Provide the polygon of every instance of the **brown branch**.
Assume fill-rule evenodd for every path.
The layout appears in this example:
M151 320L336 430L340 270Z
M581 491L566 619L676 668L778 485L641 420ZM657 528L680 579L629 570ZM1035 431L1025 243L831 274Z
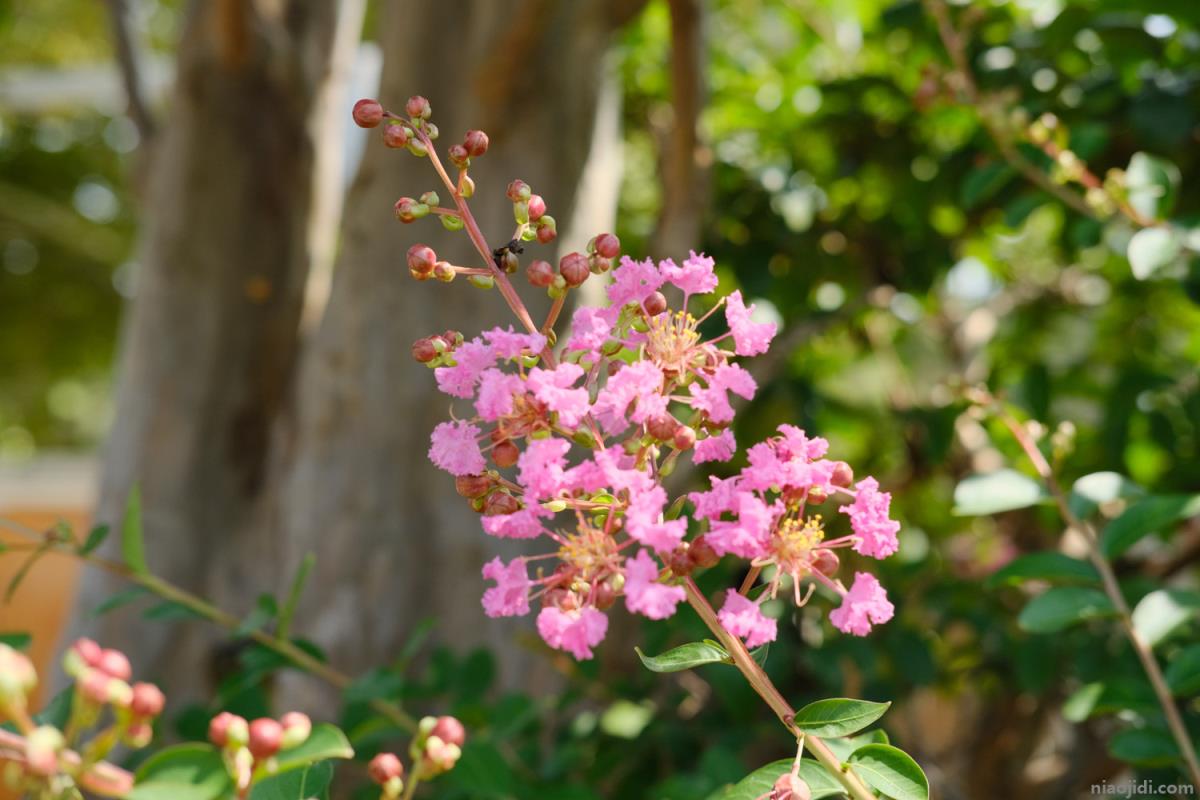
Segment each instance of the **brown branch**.
M134 123L143 145L151 141L156 132L157 124L146 100L138 53L129 24L129 12L127 0L107 0L112 30L115 57L126 93L128 108L128 114Z

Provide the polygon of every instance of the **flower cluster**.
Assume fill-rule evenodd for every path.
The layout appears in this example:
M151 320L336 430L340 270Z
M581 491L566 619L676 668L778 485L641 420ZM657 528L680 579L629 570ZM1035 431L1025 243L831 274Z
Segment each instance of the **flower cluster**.
M64 656L64 670L75 680L68 720L63 729L35 722L28 712L29 697L37 683L37 675L28 657L6 645L0 645L0 716L12 720L18 733L0 731L0 759L11 763L4 777L10 788L33 795L67 796L83 790L100 796L119 797L131 790L133 779L129 773L103 761L118 743L139 749L148 745L153 737L153 724L166 703L160 689L148 683L130 683L132 668L127 657L117 650L105 649L89 639L79 639Z
M244 796L256 780L278 771L275 757L280 751L298 747L308 740L313 728L311 719L301 712L288 712L279 719L259 718L251 722L230 712L223 712L211 719L208 734L209 741L220 750L228 773L240 797Z
M506 276L518 268L521 242L541 239L545 202L520 180L508 186L517 227L509 245L489 252L468 210L464 180L469 159L449 156L461 172L456 182L445 173L428 133L427 102L410 98L407 123L364 100L354 110L360 124L406 124L454 197L455 208L440 211L463 221L487 267L458 267L438 260L431 247L417 243L408 252L409 271L419 280L465 273L479 286L497 286L525 329L495 328L468 339L455 330L426 337L413 344L414 358L434 370L438 390L460 401L455 417L432 431L429 459L455 477L458 491L482 516L482 528L494 537L548 541L551 552L485 564L484 610L492 617L529 614L537 602L537 630L549 645L586 660L607 633L607 611L621 598L630 611L654 619L668 618L687 597L692 573L729 557L743 559L764 584L761 591L727 591L718 619L753 648L776 638L776 622L762 613L762 604L785 588L803 605L819 585L841 601L829 616L835 628L861 636L894 614L884 589L870 573L856 572L848 589L839 577L839 549L882 560L896 551L899 525L889 517L890 496L870 477L855 482L848 464L827 458L828 443L788 424L779 427L778 434L745 450L746 465L732 477L711 480L710 489L671 499L663 482L684 458L695 464L731 461L739 451L732 427L738 400L752 400L759 387L739 359L766 353L777 329L736 291L711 299L719 284L713 259L693 252L680 263L620 257L620 241L604 233L557 263L534 259L526 268L527 281L555 300L545 324L536 325ZM553 330L567 291L611 270L606 307L579 307L570 322L570 335L560 344ZM848 518L847 531L832 533L836 521L815 511L829 502Z
M409 752L413 765L411 781L426 780L445 773L454 767L461 755L461 749L465 741L465 728L459 720L452 716L424 717L418 725L417 733L410 746ZM368 773L372 780L381 787L381 800L394 800L402 795L404 788L404 766L399 757L392 752L382 752L375 756L368 765Z

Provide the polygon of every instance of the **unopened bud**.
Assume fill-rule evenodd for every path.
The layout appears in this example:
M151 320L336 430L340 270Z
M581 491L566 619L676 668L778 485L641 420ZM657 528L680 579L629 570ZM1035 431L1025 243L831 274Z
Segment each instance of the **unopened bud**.
M643 302L643 308L648 315L652 316L656 316L667 310L667 301L664 295L660 291L656 291L649 294Z
M37 684L36 671L31 660L22 653L7 645L0 644L0 707L15 704L23 708L27 696Z
M407 250L407 263L412 273L427 276L431 274L437 261L436 252L430 247L423 244L414 244Z
M495 279L493 275L481 275L473 274L468 276L468 281L477 288L484 289L493 289L495 284Z
M595 252L602 257L608 259L616 258L620 251L620 241L616 235L609 233L602 233L595 237L594 242Z
M428 119L431 115L431 107L429 102L425 97L418 95L414 95L408 99L405 106L406 112L410 117L417 119Z
M463 145L468 154L472 157L478 157L482 156L487 152L489 145L489 138L486 133L480 130L469 130L464 137Z
M832 485L845 488L850 486L853 482L853 470L846 462L837 462L834 468L830 482Z
M513 251L506 250L500 260L501 269L508 274L513 274L518 270L520 265L519 258Z
M840 565L839 557L831 550L826 548L822 548L817 550L812 559L812 568L817 572L830 577L837 573Z
M554 240L557 236L555 219L548 214L542 216L538 221L536 232L536 237L539 242L543 244L547 244Z
M439 129L435 124L427 122L424 127L426 134L430 140L437 140L439 136Z
M384 109L378 101L373 99L360 99L354 104L352 115L355 122L358 126L365 128L377 127L384 117Z
M523 225L529 223L529 209L528 202L524 201L517 201L513 203L513 214L515 222L519 225Z
M407 148L411 138L409 130L406 126L399 124L390 124L385 127L383 135L385 145L390 148L399 149Z
M610 259L601 256L593 252L589 257L589 268L593 274L602 274L607 272L612 268L612 263Z
M130 725L125 731L122 737L123 742L131 747L139 749L146 747L150 744L153 738L153 728L148 721L139 721Z
M283 732L282 726L278 721L268 718L259 718L250 723L249 728L248 748L256 760L264 760L276 754L281 748Z
M455 480L455 485L457 493L461 496L467 498L475 498L483 496L492 487L492 480L487 474L479 474L477 475L469 475L457 476Z
M466 147L460 144L453 144L447 150L447 156L451 163L460 170L467 169L470 164L470 156Z
M402 197L395 203L394 210L396 218L402 222L407 223L411 223L417 218L416 213L417 202L414 198L408 197Z
M453 716L440 716L429 735L440 737L445 743L456 745L460 747L464 744L466 732L461 722Z
M555 274L554 270L551 264L544 260L534 260L527 268L527 278L530 284L537 287L544 288L549 287L554 282Z
M463 174L460 179L460 192L463 198L471 198L475 192L475 182L470 176Z
M208 732L208 738L211 743L220 748L235 747L245 744L249 737L249 727L247 721L241 717L226 711L219 714L211 720Z
M491 451L493 463L502 468L514 465L517 461L520 455L520 451L518 447L510 441L506 440L495 445Z
M811 790L806 782L789 772L782 775L777 779L769 796L773 800L811 800Z
M674 575L681 577L686 577L692 572L696 565L692 561L690 554L690 547L685 543L671 552L666 559L666 564Z
M536 221L545 215L547 208L544 200L540 195L532 194L528 202L528 215L530 220Z
M646 425L647 432L656 439L660 441L664 441L671 440L680 427L680 423L674 417L669 414L663 414L654 416L647 420Z
M823 504L828 498L828 494L824 488L820 486L813 486L808 489L806 497L806 502L810 504L817 505Z
M484 508L484 514L487 516L504 516L512 514L520 510L520 505L518 500L506 492L500 491L489 495L485 501Z
M412 155L419 157L426 157L428 154L428 149L422 141L414 136L409 141L407 148Z
M700 535L689 544L688 552L689 558L697 568L709 568L716 565L720 561L720 556L711 546L704 535Z
M368 764L368 773L372 781L381 786L394 779L403 777L404 771L403 764L395 754L384 752L375 756Z
M694 429L689 426L681 425L672 438L672 443L675 448L682 451L690 450L695 445L696 439L696 433Z
M520 179L516 179L509 183L506 191L506 195L512 202L527 202L531 199L532 191L529 185Z
M441 214L438 217L444 229L453 232L459 231L463 229L465 224L462 218L455 214Z
M165 704L165 697L158 687L150 683L140 682L132 685L132 697L130 705L130 709L136 716L144 718L153 718L161 714Z
M559 272L569 287L577 287L583 284L591 274L589 270L586 256L577 252L572 252L563 257L559 263Z
M41 777L49 777L55 775L58 771L58 755L65 745L65 741L61 732L52 726L44 725L33 730L25 739L25 759L28 772Z
M440 261L435 264L433 272L433 277L437 280L447 283L452 282L456 276L456 271L450 263L445 261Z
M132 676L132 668L128 658L120 651L113 649L107 649L102 651L100 659L96 667L114 678L127 682Z

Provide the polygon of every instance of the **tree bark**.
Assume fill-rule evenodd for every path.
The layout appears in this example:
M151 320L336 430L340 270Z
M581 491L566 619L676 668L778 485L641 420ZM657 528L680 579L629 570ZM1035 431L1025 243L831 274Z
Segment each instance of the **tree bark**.
M313 193L314 140L308 123L326 82L339 13L344 23L362 3L329 3L307 0L272 3L194 0L186 14L169 114L152 148L135 298L121 334L116 418L103 458L98 520L118 524L131 487L140 485L151 569L189 589L205 593L209 568L220 563L264 485L268 434L285 405L297 349L297 326L309 260L307 240ZM176 701L205 692L206 637L193 626L142 623L119 611L96 622L80 616L74 626L128 651L142 675L155 676ZM94 573L84 584L78 606L84 612L122 586Z
M395 221L391 208L397 197L434 189L446 195L428 162L372 140L347 205L342 251L327 312L301 368L295 425L281 436L278 492L261 520L275 534L267 546L275 561L247 555L246 562L284 571L253 579L283 585L305 553L316 553L318 563L297 617L297 630L328 648L339 665L356 671L391 659L421 619L436 617L438 639L458 648L485 643L501 644L509 680L517 673L512 626L493 625L479 609L480 566L502 547L481 532L478 517L455 493L452 480L427 461L429 431L448 416L449 398L436 394L432 373L412 360L408 347L415 338L454 327L469 337L493 325L514 323L498 293L481 291L461 280L449 285L411 281L404 256L410 244L424 241L455 264L480 265L464 233L447 234L432 218L407 227ZM492 146L470 169L479 189L471 205L492 248L508 242L514 227L505 184L518 176L543 195L560 225L573 218L577 187L593 140L604 61L613 30L641 4L531 0L514 4L461 0L454 2L389 5L381 38L386 53L380 98L386 108L401 109L407 96L418 93L429 97L444 147L473 127L488 131ZM543 319L549 302L515 276L536 321ZM523 258L553 258L553 248L532 244Z

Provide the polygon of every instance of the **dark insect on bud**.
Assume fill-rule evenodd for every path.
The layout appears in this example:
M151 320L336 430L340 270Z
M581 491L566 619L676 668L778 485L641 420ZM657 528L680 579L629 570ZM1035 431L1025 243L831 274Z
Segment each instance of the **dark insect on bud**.
M839 557L832 551L828 549L819 549L816 553L811 565L815 571L827 576L832 576L838 571L840 564Z
M643 302L643 308L648 315L652 316L656 316L667 310L667 301L665 297L661 292L655 291L648 296Z
M483 496L491 488L492 482L490 477L485 474L457 476L455 480L456 490L460 496L467 498L475 498Z
M547 208L544 199L539 195L534 194L530 196L528 203L528 216L531 221L538 221L546 212Z
M365 128L372 128L378 126L384 117L384 109L377 100L364 98L357 101L354 106L352 114L355 122L358 126Z
M508 274L513 274L518 270L520 265L519 258L513 251L506 251L500 259L501 265L501 269Z
M603 233L595 237L594 244L596 253L605 258L612 259L619 255L620 251L620 242L618 237L610 233Z
M700 535L690 543L688 551L689 558L696 568L709 568L716 565L719 561L720 557L708 542L704 535Z
M452 164L459 169L465 169L469 166L470 160L470 155L466 147L460 144L454 144L449 147L447 151L447 155Z
M672 441L673 446L677 449L683 451L689 450L695 445L696 439L696 433L694 429L688 426L681 425L674 435Z
M499 491L493 493L486 498L484 509L485 516L495 516L508 515L514 513L520 509L519 501L507 492Z
M594 253L589 256L589 268L593 274L602 274L610 270L612 266L611 260Z
M414 95L407 100L405 108L408 115L415 119L428 119L431 115L431 106L428 100L422 96L418 95Z
M830 481L832 485L840 487L849 487L853 482L853 470L846 462L838 462L835 467Z
M554 270L551 264L544 260L534 260L527 268L527 278L530 284L537 287L544 288L548 287L554 282L555 274Z
M390 148L398 149L402 149L408 146L410 140L409 131L405 126L398 124L390 124L385 127L383 134L385 145Z
M413 358L420 363L427 363L437 358L440 354L438 349L432 338L423 338L415 341L412 346L411 350Z
M559 264L559 271L569 287L577 287L586 281L590 274L587 257L580 253L574 252L563 257Z
M437 261L436 252L430 247L423 244L414 244L407 251L407 263L410 270L416 275L427 276L431 274Z
M662 441L667 441L673 439L681 424L670 414L661 414L650 418L646 424L647 432L656 439Z
M532 191L528 184L522 180L518 179L511 181L507 188L506 195L513 203L522 202L527 202L531 197Z
M505 440L496 444L492 449L491 453L493 462L498 466L503 468L515 465L520 455L520 449L509 440Z
M471 130L466 133L463 144L468 154L472 157L478 157L482 156L487 152L489 144L489 138L486 133L480 130Z

